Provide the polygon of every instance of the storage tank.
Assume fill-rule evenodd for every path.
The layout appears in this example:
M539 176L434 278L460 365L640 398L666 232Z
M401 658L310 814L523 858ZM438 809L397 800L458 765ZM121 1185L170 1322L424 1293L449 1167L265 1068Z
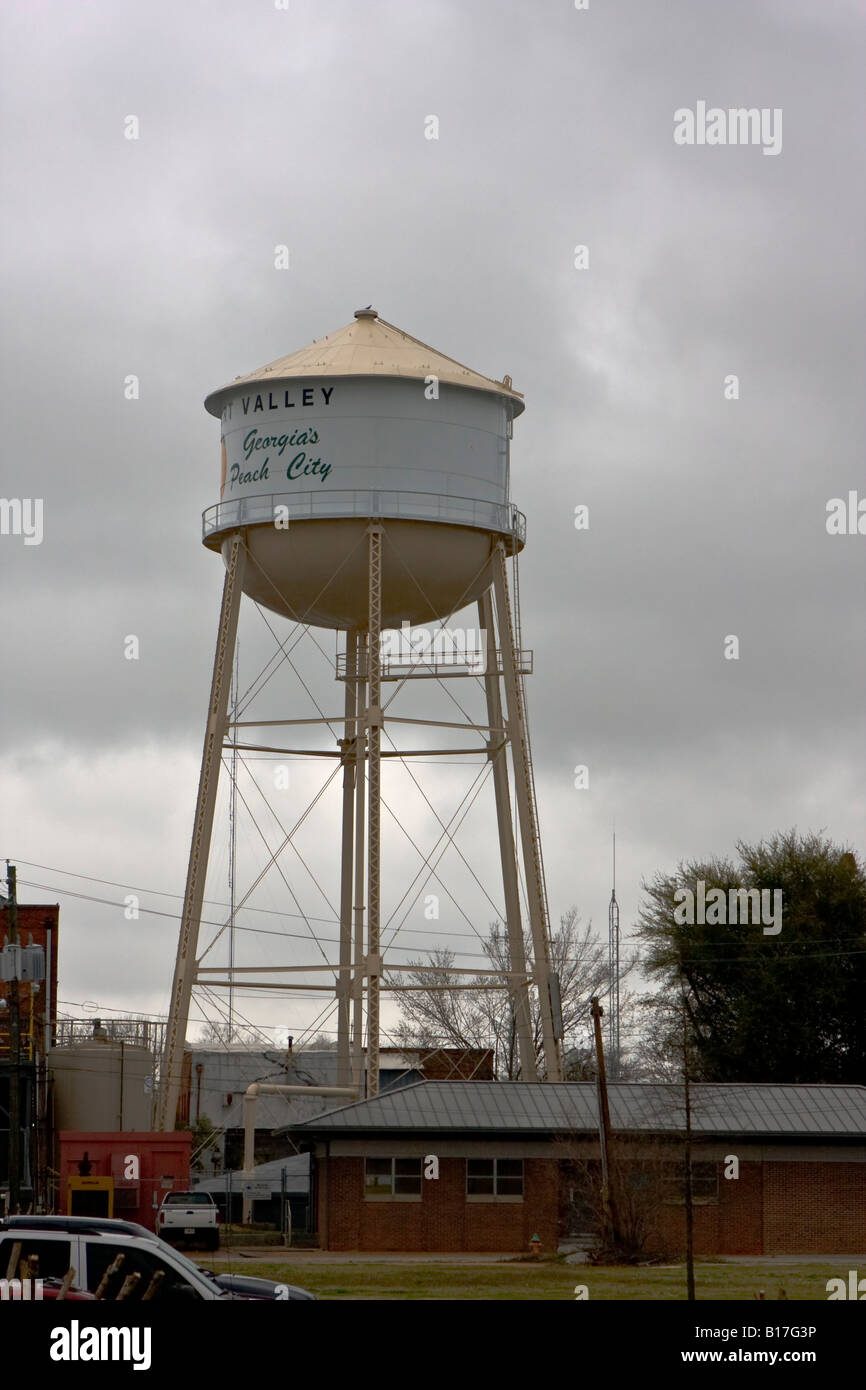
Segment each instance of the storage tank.
M358 309L351 324L208 395L205 408L221 420L221 502L204 512L203 543L227 557L229 534L246 527L248 558L242 588L252 599L275 612L319 626L350 629L366 625L368 597L367 523L371 517L384 519L382 626L439 619L477 598L486 585L481 573L496 540L504 539L508 554L523 548L525 520L510 502L509 447L513 420L525 406L507 377L498 382L472 371L379 318L375 308Z
M54 1083L55 1126L57 1130L108 1132L123 1131L150 1131L152 1127L152 1081L154 1070L154 1055L144 1047L109 1039L96 1021L93 1038L71 1045L50 1049L47 1055L47 1066Z

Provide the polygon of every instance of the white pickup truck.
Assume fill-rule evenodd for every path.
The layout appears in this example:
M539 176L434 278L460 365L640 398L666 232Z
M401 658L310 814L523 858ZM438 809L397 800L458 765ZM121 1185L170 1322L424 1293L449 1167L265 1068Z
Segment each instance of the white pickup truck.
M174 1191L166 1194L160 1207L157 1218L157 1234L164 1240L171 1243L188 1243L215 1251L219 1246L219 1220L218 1209L210 1193L195 1191Z

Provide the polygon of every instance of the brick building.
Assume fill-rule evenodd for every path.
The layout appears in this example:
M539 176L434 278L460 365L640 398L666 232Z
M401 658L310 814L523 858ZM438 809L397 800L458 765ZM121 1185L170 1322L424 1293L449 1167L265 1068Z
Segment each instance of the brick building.
M525 1251L535 1235L548 1253L567 1235L597 1229L599 1147L597 1092L594 1084L426 1080L289 1126L294 1143L313 1152L314 1198L320 1247L335 1250L386 1251ZM866 1087L696 1084L691 1087L692 1179L696 1254L850 1254L866 1251ZM645 1222L647 1251L678 1255L684 1248L684 1113L682 1087L657 1084L613 1084L609 1089L615 1170L625 1204Z
M51 1144L44 1059L48 1040L57 1019L57 977L59 910L58 904L19 904L17 911L18 941L21 946L32 944L42 948L45 954L45 977L39 981L18 981L19 1021L19 1052L17 1062L19 1085L21 1125L20 1144L20 1199L24 1207L45 1200L50 1186ZM11 981L0 981L0 1211L4 1211L8 1196L10 1075L12 1071L10 1052L10 1002L14 986ZM8 907L0 910L0 947L7 942L10 932Z
M31 944L41 947L45 953L45 979L35 983L18 982L22 1062L44 1053L46 1025L52 1025L56 1022L59 908L57 904L19 904L17 908L18 941L23 946ZM9 1053L8 1010L0 1010L0 1058L7 1061ZM0 946L7 941L10 933L8 908L0 908ZM12 989L12 982L0 982L0 996L8 1002Z

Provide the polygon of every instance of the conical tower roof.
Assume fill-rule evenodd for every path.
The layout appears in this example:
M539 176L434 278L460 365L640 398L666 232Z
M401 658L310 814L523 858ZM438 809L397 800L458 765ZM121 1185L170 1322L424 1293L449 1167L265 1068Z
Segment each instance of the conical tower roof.
M523 397L511 387L510 377L496 382L459 363L379 317L375 309L368 307L356 311L352 322L305 347L238 378L208 395L204 405L211 414L220 416L227 395L244 386L265 385L299 378L343 376L400 378L418 380L434 375L440 382L495 393L511 400L514 416L524 410Z

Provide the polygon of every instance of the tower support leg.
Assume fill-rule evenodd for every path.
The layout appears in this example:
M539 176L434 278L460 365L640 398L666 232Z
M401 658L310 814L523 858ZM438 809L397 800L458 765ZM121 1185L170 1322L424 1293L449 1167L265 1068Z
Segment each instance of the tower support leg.
M344 738L341 742L343 772L341 880L339 970L336 988L337 1007L337 1085L348 1086L351 1080L351 1062L349 1038L352 952L352 911L354 848L355 752L357 701L357 673L358 633L349 630L346 635L346 673Z
M495 729L504 729L492 596L488 588L478 602L480 628L485 635L487 658L484 677L488 723L491 727L488 745L488 757L492 764L492 770L504 891L509 970L527 975L506 755L507 740L505 732L496 734ZM536 1055L533 1041L528 978L520 983L511 982L510 1002L516 1029L521 1080L537 1080Z
M383 529L380 523L370 523L369 532L368 674L368 704L366 715L368 734L368 875L367 908L367 952L366 967L368 1011L367 1050L367 1098L379 1095L380 980L382 972L380 949L380 817L381 728L383 720L381 705L381 661L380 650L382 583L382 547Z
M528 735L516 649L504 545L499 540L495 545L491 562L496 603L497 626L502 656L507 708L507 726L515 773L515 786L534 955L534 977L537 985L546 1076L548 1081L558 1081L562 1075L554 1026L550 981L549 919L535 803L533 775Z
M366 633L357 633L357 652L355 766L355 846L354 869L354 940L352 1082L362 1096L364 1081L363 1054L364 927L365 895L365 850L366 732L368 649Z
M184 1046L192 989L196 972L196 953L212 832L222 750L226 727L228 703L246 556L246 543L242 531L231 536L225 576L193 831L163 1057L158 1114L158 1130L174 1130L180 1083Z

